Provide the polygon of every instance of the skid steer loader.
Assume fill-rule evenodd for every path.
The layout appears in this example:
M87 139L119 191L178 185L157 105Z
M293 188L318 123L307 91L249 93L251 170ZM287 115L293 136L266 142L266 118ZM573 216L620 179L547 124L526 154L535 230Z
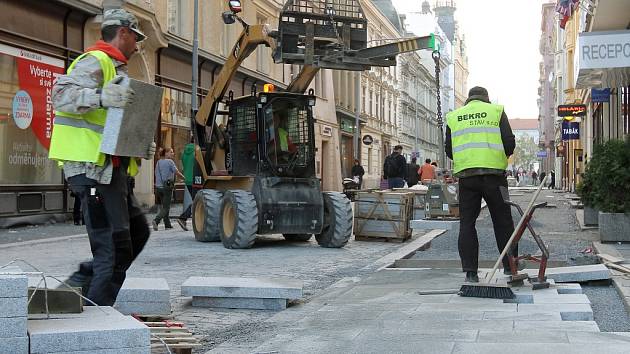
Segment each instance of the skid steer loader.
M315 170L315 141L313 109L317 101L313 91L305 92L318 71L323 68L358 71L369 69L373 66L391 66L396 64L396 55L404 52L436 48L434 36L412 38L371 48L367 46L367 22L358 0L288 0L281 11L278 30L270 30L267 25L249 25L238 15L241 10L240 1L231 0L229 10L221 15L226 26L238 22L243 26L243 30L218 76L203 101L195 118L195 153L193 219L193 229L196 240L204 242L221 241L226 248L236 249L252 247L257 234L283 234L287 240L308 241L314 234L320 246L338 248L344 246L350 238L353 221L351 203L344 194L337 192L322 192ZM252 88L251 96L238 97L226 91L240 64L260 45L271 46L275 63L296 64L302 69L283 92L266 88L262 93Z

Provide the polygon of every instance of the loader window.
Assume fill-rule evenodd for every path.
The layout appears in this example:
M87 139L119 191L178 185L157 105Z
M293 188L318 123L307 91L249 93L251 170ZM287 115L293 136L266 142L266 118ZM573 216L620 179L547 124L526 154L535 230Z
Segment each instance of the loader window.
M307 166L311 153L308 139L309 133L308 114L307 107L299 100L284 100L280 98L271 101L271 103L265 107L265 131L266 153L269 160L272 164L284 171Z

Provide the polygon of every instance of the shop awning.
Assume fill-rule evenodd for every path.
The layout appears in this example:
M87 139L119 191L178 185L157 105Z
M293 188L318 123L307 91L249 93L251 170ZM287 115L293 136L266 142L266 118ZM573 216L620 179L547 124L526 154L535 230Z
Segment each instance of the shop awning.
M620 87L630 85L630 31L603 31L601 32L588 32L580 34L578 40L578 48L575 60L577 72L576 88L594 88Z

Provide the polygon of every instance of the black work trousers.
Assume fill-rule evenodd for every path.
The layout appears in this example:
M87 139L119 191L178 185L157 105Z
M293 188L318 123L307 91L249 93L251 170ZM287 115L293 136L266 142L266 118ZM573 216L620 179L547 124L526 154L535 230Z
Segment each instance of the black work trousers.
M69 182L74 193L80 197L87 231L93 258L91 267L92 273L87 297L99 305L110 306L114 304L117 295L125 279L127 270L130 266L134 258L134 247L130 230L130 214L137 219L139 210L133 210L135 202L129 199L128 177L126 171L126 163L114 168L110 184L84 184L85 178L70 178ZM80 184L74 184L72 180L80 180ZM134 225L138 225L138 219L134 221ZM148 229L145 237L148 239ZM139 214L144 218L140 210Z
M458 245L462 266L464 272L472 271L476 272L478 268L479 245L476 227L476 221L480 213L482 197L486 202L491 216L498 249L501 253L514 230L514 227L510 206L504 202L501 188L505 188L507 193L507 177L499 175L482 175L462 178L459 181L460 225ZM515 257L518 253L518 246L514 244L510 252ZM502 259L504 268L509 269L508 255Z

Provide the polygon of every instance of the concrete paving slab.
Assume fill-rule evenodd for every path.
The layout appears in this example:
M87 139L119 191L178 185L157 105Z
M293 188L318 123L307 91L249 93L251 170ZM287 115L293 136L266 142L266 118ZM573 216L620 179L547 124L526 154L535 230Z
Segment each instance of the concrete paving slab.
M501 299L478 298L470 297L464 297L456 295L453 295L451 299L447 302L452 303L471 304L469 305L474 306L477 304L500 304L505 302Z
M444 320L440 321L434 321L429 323L419 320L405 320L401 322L405 332L412 333L423 332L429 329L432 330L489 330L493 331L512 330L514 321L508 320L494 320L490 321L484 320L470 320L448 321Z
M625 343L630 346L630 332L626 333L617 333L595 332L567 332L568 339L570 343Z
M422 220L410 220L410 228L416 230L431 230L435 229L450 230L459 230L459 221L432 220L420 219Z
M483 312L469 312L451 311L429 312L403 311L384 311L379 317L379 319L404 320L413 320L424 321L428 323L440 320L479 320L483 319Z
M9 318L0 318L0 342L5 338L18 337L23 337L27 336L27 317L13 317Z
M556 295L550 294L545 294L533 293L533 303L536 304L589 304L591 303L587 296L583 294L562 294L564 295L557 294Z
M205 307L239 309L275 310L282 310L287 308L287 299L283 298L278 299L272 298L228 297L207 297L193 296L192 301L192 307Z
M170 302L121 302L117 301L114 306L114 308L123 314L128 315L135 314L139 315L152 316L156 315L167 316L171 314L171 306Z
M561 316L559 312L515 312L517 313L509 312L497 312L489 311L483 313L482 319L487 320L509 320L532 321L560 321L562 320Z
M518 312L559 312L563 321L593 321L593 311L589 304L518 304Z
M131 278L126 278L124 283L119 292L116 301L119 302L170 302L170 288L165 278Z
M4 275L0 274L0 298L26 297L28 292L28 278L23 275Z
M551 330L554 331L583 331L600 332L599 327L595 321L521 321L514 321L514 330L519 331Z
M26 335L21 337L5 338L1 338L0 349L0 354L29 354L29 339Z
M546 272L547 277L555 280L556 283L577 282L583 282L593 280L603 280L612 278L610 271L604 264L596 264L594 265L589 265L554 268L548 268Z
M96 308L92 307L86 307L83 313L68 317L48 320L28 320L31 353L41 353L83 351L93 351L107 349L134 348L150 348L150 335L149 328L134 318L116 312L105 315Z
M593 344L553 343L548 343L544 344L538 343L519 343L519 345L509 346L509 350L510 354L528 354L540 352L559 354L590 354L595 353L618 354L628 354L628 346L625 344ZM450 354L505 354L507 349L505 343L473 343L457 342Z
M578 283L563 283L561 284L557 284L553 287L557 290L558 294L582 294L583 292L580 284Z
M69 351L49 353L47 354L151 354L151 348L118 348L116 349L90 350L91 351L75 351L67 352Z
M0 317L23 317L27 316L28 312L27 307L27 297L25 296L23 297L10 297L0 298Z
M401 328L397 330L390 330L386 331L376 330L366 330L359 334L355 340L367 342L376 338L387 338L387 340L400 341L404 342L409 340L418 341L456 342L460 341L465 342L475 342L478 334L479 330L475 329L467 330L437 330L425 327L424 329L410 332L405 328Z
M250 278L228 277L190 277L182 284L181 289L182 296L203 297L213 297L217 298L226 297L247 298L298 299L302 297L303 291L303 282L299 280L280 278Z
M542 330L536 330L524 332L524 331L509 330L501 331L494 331L480 330L477 340L478 343L531 343L533 342L542 344L543 343L569 343L569 341L566 332L562 331Z
M470 304L456 303L449 303L447 304L421 304L416 311L421 312L429 312L452 311L476 311L474 312L483 311L492 311L515 312L517 311L517 304L500 303L496 303L482 304L484 303L475 304L474 309Z

